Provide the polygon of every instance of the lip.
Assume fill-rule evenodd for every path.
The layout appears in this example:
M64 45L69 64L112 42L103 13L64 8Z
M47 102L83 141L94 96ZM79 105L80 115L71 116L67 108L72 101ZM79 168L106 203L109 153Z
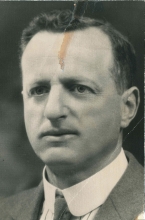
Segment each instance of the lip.
M56 129L58 130L51 129L53 130L49 130L45 132L43 132L41 133L40 138L44 138L48 140L47 141L55 142L62 141L60 142L67 140L71 138L73 138L73 137L78 135L78 132L74 130L64 129Z

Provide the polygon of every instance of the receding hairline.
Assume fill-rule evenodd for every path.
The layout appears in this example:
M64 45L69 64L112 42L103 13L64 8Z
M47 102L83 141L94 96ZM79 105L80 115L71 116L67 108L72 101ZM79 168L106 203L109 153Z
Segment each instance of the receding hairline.
M71 30L67 30L67 29L63 31L57 31L59 32L49 29L43 29L38 31L33 35L32 36L24 46L25 47L20 48L22 49L22 55L24 51L27 46L32 39L33 38L38 34L44 33L47 32L45 33L56 34L61 34L59 35L67 33L73 33L82 32L86 31L90 29L91 31L91 29L98 30L104 34L109 40L111 44L111 41L109 36L104 30L99 27L101 26L96 26L92 25L94 26L88 26L78 29Z
M94 33L91 34L97 34L95 33L97 30L97 32L99 31L102 35L103 33L106 43L108 40L109 44L108 42L109 47L105 47L105 43L104 45L104 48L113 49L112 44L112 43L108 34L101 29L102 28L91 26L93 27L87 27L83 29L71 30L72 31L58 32L54 32L51 30L41 30L32 36L32 37L28 42L25 47L22 54L22 56L27 46L33 38L37 36L36 35L48 33L51 35L51 34L53 35L54 34L63 35L63 39L65 35L65 34L69 33L73 35L76 33L80 33L78 32L82 33L87 31L94 32ZM97 41L99 38L95 36ZM88 41L90 40L88 37ZM103 45L101 45L102 46L103 48ZM81 43L80 44L81 46ZM94 49L95 51L95 48Z
M31 41L32 42L35 37L37 39L37 34L38 36L40 35L46 34L46 41L47 39L47 33L50 34L50 37L54 35L59 35L63 37L59 38L58 39L58 43L59 41L57 52L61 53L62 47L65 42L63 41L67 40L65 38L67 34L72 35L72 37L68 43L67 41L68 45L67 43L63 48L63 50L69 50L69 46L71 51L71 45L74 39L74 41L79 45L81 50L85 49L85 45L87 45L87 42L92 44L90 48L86 48L91 51L94 52L100 49L110 50L113 63L111 65L111 72L112 74L112 70L115 64L114 62L114 58L113 49L111 41L109 37L103 30L98 27L94 27L94 26L92 27L86 27L85 29L68 31L64 32L59 32L57 33L50 30L41 30L34 35L33 36L28 43L25 48L21 57L21 61L22 63L22 58L25 51L25 50ZM83 34L85 39L84 40L82 36L81 38L81 34ZM41 36L38 38L41 42ZM91 40L90 36L93 36ZM34 47L35 45L35 41L34 43ZM64 58L62 55L62 59ZM102 36L103 33L103 38ZM82 48L81 46L82 43ZM87 49L86 52L87 54ZM82 42L81 40L82 38ZM100 42L100 46L99 44ZM76 44L75 46L77 46ZM48 39L49 41L49 38ZM67 48L64 48L65 47ZM68 54L67 55L68 57Z

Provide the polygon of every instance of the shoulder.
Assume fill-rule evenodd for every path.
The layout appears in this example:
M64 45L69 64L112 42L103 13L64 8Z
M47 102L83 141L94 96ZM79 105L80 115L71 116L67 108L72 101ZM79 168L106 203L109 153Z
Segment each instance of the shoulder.
M10 216L15 217L20 214L18 213L23 213L25 206L25 210L29 208L30 205L31 207L33 202L34 204L39 198L41 193L42 196L42 191L43 189L42 182L38 187L32 188L28 190L26 190L20 193L4 199L0 200L0 217L4 219L8 219L5 217Z
M120 180L117 185L117 189L122 191L120 193L122 192L122 196L130 198L134 197L135 201L137 201L139 202L135 204L141 204L142 202L143 197L144 181L144 171L143 167L137 160L130 152L125 151L126 156L128 160L128 166L124 174ZM122 190L123 189L125 190ZM129 196L131 197L128 197Z
M143 182L144 171L143 167L131 153L127 151L125 151L126 156L128 160L128 168L126 173L128 174L126 175L131 175L132 178L130 179L136 178L134 179L138 178L139 181L142 181L140 182L142 186ZM131 174L132 172L132 176Z
M6 206L9 208L14 205L16 204L14 203L21 203L22 200L26 200L29 199L30 195L31 197L31 194L35 193L35 189L37 188L33 188L26 190L19 193L11 196L9 197L4 198L0 200L0 208L2 208Z
M124 217L125 216L135 217L139 215L143 210L143 203L144 183L144 171L142 166L131 153L127 152L124 153L126 154L128 161L128 166L124 174L120 180L110 196L119 214Z
M141 220L140 218L136 218L140 216L139 215L143 210L143 197L144 187L143 182L144 178L143 168L131 153L127 152L125 152L128 162L128 166L125 172L112 191L98 212L97 216L100 220L104 219L108 220L113 219L115 218L116 220L123 219L129 220L130 219Z

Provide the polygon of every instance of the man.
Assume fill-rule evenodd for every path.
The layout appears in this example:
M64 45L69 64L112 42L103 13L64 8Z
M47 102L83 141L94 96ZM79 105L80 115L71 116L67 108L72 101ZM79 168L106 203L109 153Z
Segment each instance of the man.
M5 200L1 206L1 219L34 220L38 219L43 220L61 219L82 220L97 220L112 219L117 220L121 219L128 220L136 219L143 209L143 169L131 154L126 152L126 156L122 148L122 135L123 129L127 127L135 116L139 105L139 91L134 85L135 63L135 53L133 47L124 36L123 36L110 25L101 21L85 18L71 20L72 16L70 11L55 11L48 14L43 14L34 19L24 31L21 40L21 63L23 82L24 115L27 134L33 149L37 155L46 165L43 172L43 181L37 188L29 190ZM59 207L65 202L67 203L57 215L56 201L61 201Z

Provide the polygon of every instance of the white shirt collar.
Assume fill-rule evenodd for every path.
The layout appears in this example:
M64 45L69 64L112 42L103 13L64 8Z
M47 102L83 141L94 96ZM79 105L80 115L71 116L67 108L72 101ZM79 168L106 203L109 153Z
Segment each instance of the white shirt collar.
M88 213L103 204L112 190L120 179L124 173L126 169L128 164L123 150L122 148L119 154L111 163L101 170L87 179L77 184L63 190L60 190L64 196L68 205L70 211L72 215L77 216L82 216ZM50 184L47 180L45 176L46 169L44 166L43 175L44 192L45 198L45 203L44 208L50 209L52 213L54 213L54 209L55 195L56 187Z

